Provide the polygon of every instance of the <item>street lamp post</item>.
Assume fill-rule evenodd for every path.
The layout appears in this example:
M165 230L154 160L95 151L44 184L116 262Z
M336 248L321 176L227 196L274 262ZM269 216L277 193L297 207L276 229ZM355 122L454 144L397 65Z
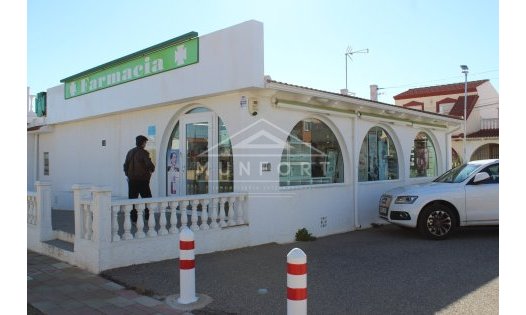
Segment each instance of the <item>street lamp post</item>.
M467 65L461 65L462 73L464 73L465 77L464 92L464 124L463 145L463 149L464 161L462 162L466 163L468 162L467 159L466 142L467 124L467 77L469 70Z

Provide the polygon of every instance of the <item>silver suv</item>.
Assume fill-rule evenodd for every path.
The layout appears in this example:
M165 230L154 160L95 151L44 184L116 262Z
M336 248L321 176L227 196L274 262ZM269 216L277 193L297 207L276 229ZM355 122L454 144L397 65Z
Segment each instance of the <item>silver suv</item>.
M473 161L459 166L448 171L431 182L427 183L399 187L388 191L381 196L379 203L379 216L388 222L404 227L415 228L426 237L437 240L446 238L460 226L499 225L499 159Z

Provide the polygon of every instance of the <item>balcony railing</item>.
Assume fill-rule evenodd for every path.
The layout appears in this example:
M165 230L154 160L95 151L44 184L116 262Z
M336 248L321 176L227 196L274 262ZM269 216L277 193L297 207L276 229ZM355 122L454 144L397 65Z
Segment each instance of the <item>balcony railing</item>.
M497 118L492 118L490 119L482 119L481 121L481 125L480 129L498 129L499 127L499 119Z

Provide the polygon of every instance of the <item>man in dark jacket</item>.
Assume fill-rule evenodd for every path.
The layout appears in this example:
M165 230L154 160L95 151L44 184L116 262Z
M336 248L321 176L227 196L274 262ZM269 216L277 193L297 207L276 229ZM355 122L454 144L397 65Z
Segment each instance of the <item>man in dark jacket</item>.
M146 143L148 139L142 135L136 136L136 147L128 151L123 167L124 168L124 172L128 179L128 195L129 199L136 199L140 196L142 198L147 198L152 197L151 191L149 185L151 175L154 171L155 167L150 158L148 151L145 150ZM137 222L137 212L134 208L131 214L132 222ZM145 219L148 220L149 216L149 210L145 208Z

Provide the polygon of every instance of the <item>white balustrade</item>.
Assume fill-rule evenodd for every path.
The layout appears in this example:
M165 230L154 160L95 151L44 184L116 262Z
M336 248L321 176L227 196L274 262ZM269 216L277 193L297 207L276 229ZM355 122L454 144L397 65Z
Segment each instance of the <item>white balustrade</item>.
M187 227L194 231L203 231L231 227L246 224L244 205L247 199L246 194L238 193L228 193L224 194L174 197L165 197L130 200L113 200L108 210L111 218L111 224L107 226L113 242L128 240L160 237L179 233L182 228ZM82 215L82 226L81 237L88 240L93 240L93 211L104 211L104 209L94 209L93 200L84 199L79 202ZM33 221L35 216L33 208L36 208L34 198L28 194L28 222ZM131 213L134 208L137 212L137 221L132 229ZM144 220L145 209L149 210L149 220ZM170 218L168 223L167 213L170 213Z

